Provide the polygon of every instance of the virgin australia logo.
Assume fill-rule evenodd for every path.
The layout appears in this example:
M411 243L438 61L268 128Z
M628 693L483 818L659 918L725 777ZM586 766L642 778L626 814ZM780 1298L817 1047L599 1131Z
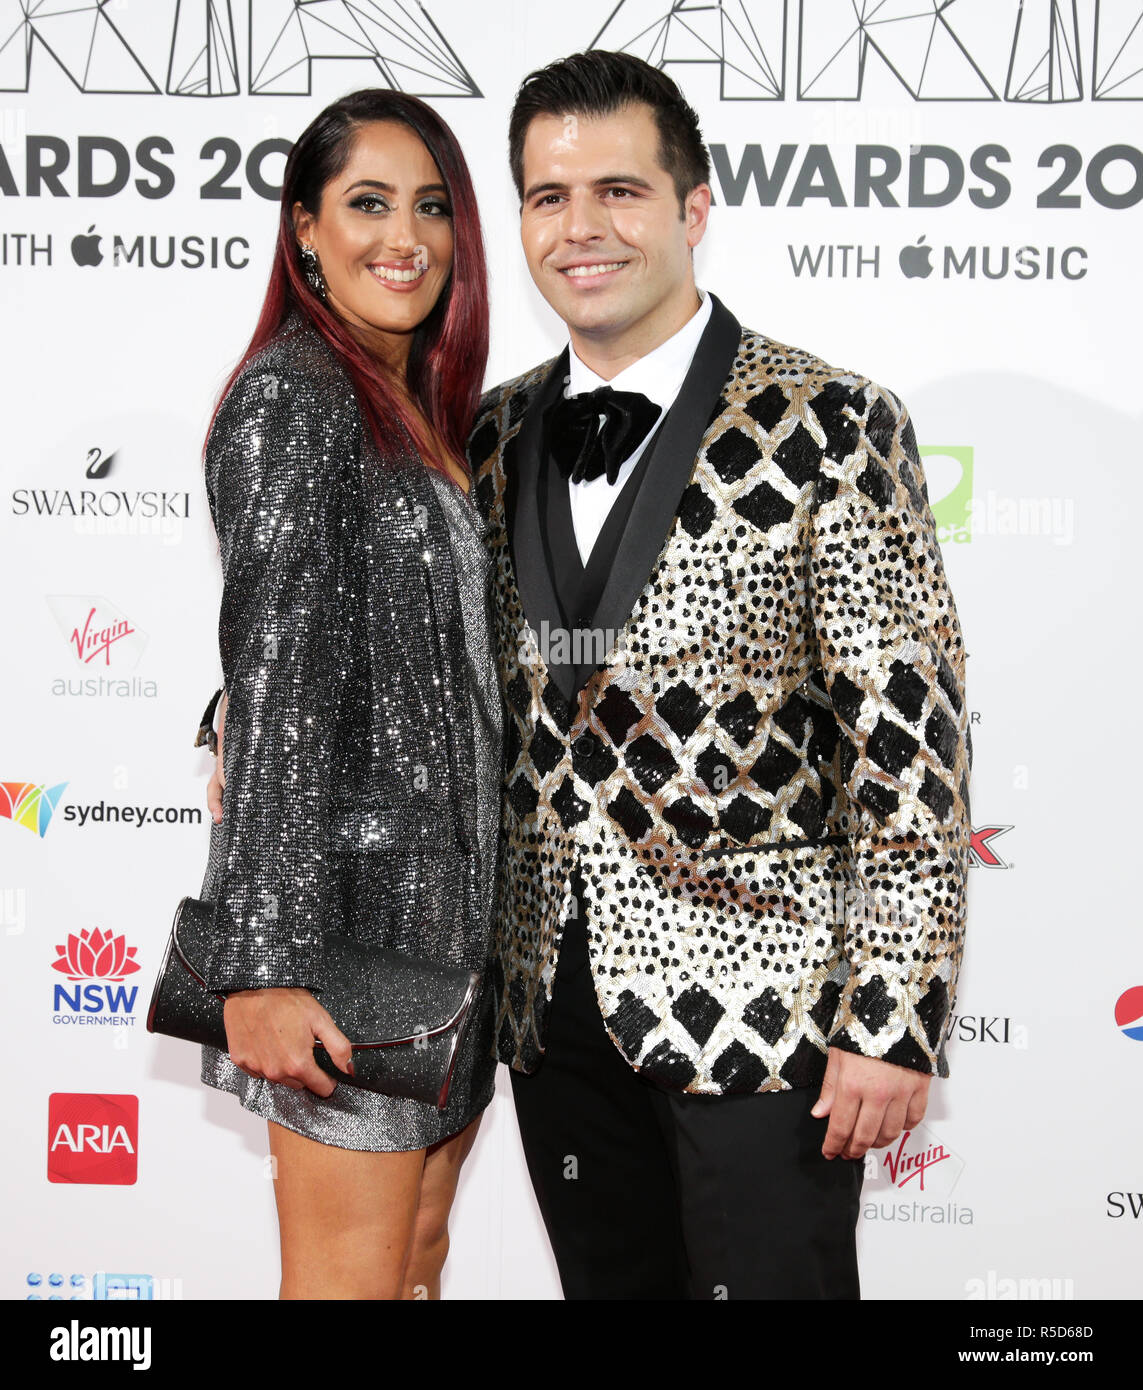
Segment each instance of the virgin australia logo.
M45 598L76 662L82 666L111 667L113 653L117 667L134 667L138 662L148 639L122 612L102 596L92 595L49 596Z
M915 1130L906 1130L895 1145L888 1148L882 1161L887 1176L893 1187L920 1192L931 1191L933 1170L941 1169L941 1189L945 1192L951 1191L964 1165L922 1125Z

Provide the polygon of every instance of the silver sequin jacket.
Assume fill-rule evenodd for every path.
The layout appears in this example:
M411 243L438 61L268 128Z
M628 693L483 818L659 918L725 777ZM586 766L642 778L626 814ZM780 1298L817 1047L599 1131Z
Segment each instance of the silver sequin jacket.
M224 857L215 900L215 933L205 981L216 992L269 986L323 987L323 932L331 930L477 969L486 968L491 921L480 887L477 803L463 619L445 514L422 462L409 448L396 463L381 463L359 413L351 379L315 329L295 311L279 333L245 368L222 404L208 442L205 483L220 543L224 582L219 628L220 655L229 699L225 728Z

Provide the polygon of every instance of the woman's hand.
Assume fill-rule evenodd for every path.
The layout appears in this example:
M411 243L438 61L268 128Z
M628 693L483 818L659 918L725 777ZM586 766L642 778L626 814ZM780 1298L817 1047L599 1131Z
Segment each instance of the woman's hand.
M223 790L225 786L223 755L223 736L228 696L228 692L224 692L219 705L219 713L217 733L217 753L215 769L207 785L207 796L208 808L215 823L221 822L223 813Z
M235 1064L249 1075L276 1081L298 1090L307 1088L323 1097L330 1095L338 1082L319 1068L312 1053L315 1038L321 1042L340 1071L353 1072L351 1043L308 989L275 987L240 991L229 995L223 1008L228 1052Z

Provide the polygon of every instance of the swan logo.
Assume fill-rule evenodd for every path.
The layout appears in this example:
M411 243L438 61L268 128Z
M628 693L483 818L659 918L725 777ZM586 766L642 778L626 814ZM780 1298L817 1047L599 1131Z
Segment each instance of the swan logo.
M106 455L99 446L94 446L87 451L87 466L85 470L85 477L92 480L101 479L109 473L117 457L116 451Z
M28 829L41 838L45 835L67 782L50 786L19 782L2 782L0 786L0 818L7 819Z

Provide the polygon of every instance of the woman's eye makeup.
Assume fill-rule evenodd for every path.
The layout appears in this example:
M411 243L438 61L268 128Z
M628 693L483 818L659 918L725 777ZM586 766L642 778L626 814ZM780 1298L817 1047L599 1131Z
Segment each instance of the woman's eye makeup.
M376 194L363 194L352 200L350 206L371 214L377 210L390 211L390 206L384 198ZM417 204L417 211L432 216L451 216L451 208L441 199L426 199Z

